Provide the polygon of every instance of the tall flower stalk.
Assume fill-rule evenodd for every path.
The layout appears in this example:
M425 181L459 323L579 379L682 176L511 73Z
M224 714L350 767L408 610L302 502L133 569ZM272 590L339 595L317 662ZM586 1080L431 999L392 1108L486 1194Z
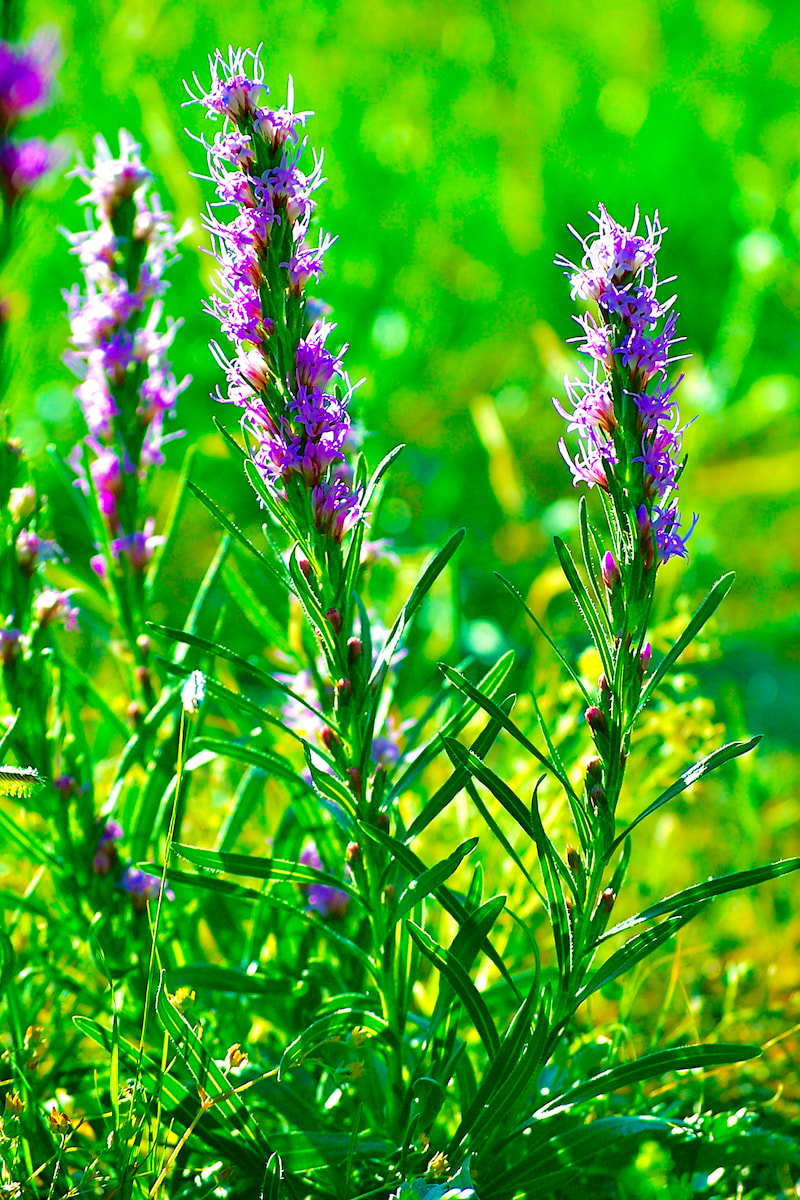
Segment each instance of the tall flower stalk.
M65 359L82 381L75 390L89 433L70 458L79 486L88 498L97 551L90 564L109 590L136 665L137 691L148 708L155 694L147 663L148 649L143 633L147 607L146 580L153 556L163 541L146 509L146 486L150 473L164 463L164 444L181 433L166 433L166 422L174 417L178 396L191 382L188 377L177 383L167 355L181 322L163 318L163 298L167 285L163 275L176 254L176 237L169 215L162 211L158 196L150 191L150 174L141 163L140 148L124 129L120 134L120 153L115 156L104 141L98 137L93 165L76 167L75 173L90 187L84 202L94 210L87 231L66 234L81 264L84 283L65 295L70 317L72 347Z

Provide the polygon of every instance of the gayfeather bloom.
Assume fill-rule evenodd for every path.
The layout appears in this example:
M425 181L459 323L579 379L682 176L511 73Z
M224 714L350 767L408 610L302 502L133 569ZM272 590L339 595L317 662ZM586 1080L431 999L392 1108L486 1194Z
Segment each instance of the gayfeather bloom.
M41 138L19 139L13 135L18 122L49 103L54 80L58 46L55 36L41 29L26 46L0 41L0 188L7 204L14 204L40 180L58 161L59 156L52 146Z
M150 469L163 463L163 445L180 433L164 434L165 419L174 417L177 397L190 383L189 377L176 383L167 355L181 321L163 320L164 271L175 257L176 237L168 214L163 213L157 196L149 192L150 175L141 162L140 148L125 130L120 132L120 154L115 157L105 142L98 137L93 167L81 165L74 171L90 189L83 202L93 206L95 219L85 232L66 234L81 265L85 285L65 294L71 322L72 349L64 358L81 381L75 390L90 434L75 450L71 459L81 489L88 493L91 482L103 520L114 539L111 544L115 564L124 560L134 573L144 573L160 538L154 536L152 519L140 529L140 488ZM101 576L107 567L100 557L91 564Z
M676 316L671 310L675 297L659 300L656 260L664 231L657 216L645 222L646 234L637 234L638 210L631 230L620 226L601 205L597 231L583 239L573 230L585 253L579 266L560 256L555 262L565 267L574 298L596 304L597 316L587 313L575 318L581 330L577 349L589 359L580 379L564 379L570 410L554 400L555 407L579 438L578 452L571 458L563 438L559 448L572 473L575 486L582 482L609 490L609 471L626 499L644 548L653 538L659 562L687 555L686 544L697 520L683 536L676 494L682 467L681 455L683 432L674 393L681 379L669 385L666 377L676 343Z
M344 917L349 904L349 896L345 891L323 883L312 883L303 885L308 901L308 910L315 912L324 917ZM299 862L320 871L324 871L324 866L316 848L312 843L302 851Z
M206 108L208 118L225 120L211 143L202 138L217 199L205 221L219 266L218 293L208 308L235 349L230 361L215 344L212 348L227 377L227 394L216 397L242 409L242 426L254 440L253 461L271 492L298 512L310 515L317 531L338 544L362 516L362 490L353 488L345 456L350 428L348 404L353 391L341 362L346 346L336 354L326 346L336 327L319 317L308 329L306 285L323 277L325 255L335 239L320 233L313 243L309 234L317 189L322 183L322 158L315 155L310 171L300 167L306 144L298 134L312 113L294 113L291 80L286 105L272 110L260 104L267 93L258 52L231 49L227 61L219 51L210 61L211 85L206 92L196 77L192 101ZM236 210L223 221L214 214L220 208Z

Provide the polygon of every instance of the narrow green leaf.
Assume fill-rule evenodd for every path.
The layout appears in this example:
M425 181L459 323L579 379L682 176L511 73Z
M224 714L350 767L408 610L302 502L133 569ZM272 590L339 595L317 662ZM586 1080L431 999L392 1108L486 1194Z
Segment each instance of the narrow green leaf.
M695 905L732 891L758 885L768 880L780 877L800 869L800 858L796 857L759 867L717 877L691 886L652 905L606 932L601 940L605 940L640 922L651 919Z
M337 1036L340 1031L345 1029L350 1030L358 1026L364 1026L383 1038L393 1043L397 1042L383 1017L359 1007L339 1010L315 1021L298 1036L286 1049L281 1059L277 1080L282 1081L284 1072L301 1063L304 1058L313 1053L326 1042Z
M406 447L402 444L397 446L386 455L378 465L373 474L366 489L363 505L365 512L369 507L374 493L379 483L390 466Z
M282 977L270 977L207 963L191 963L166 971L165 982L170 992L182 987L241 995L275 995L286 996L291 983Z
M583 562L594 608L605 628L607 635L612 635L608 612L604 599L598 591L590 537L587 505L585 496L581 496L579 503L579 532Z
M185 505L188 483L188 475L193 465L196 452L196 446L190 446L185 454L179 477L173 491L173 497L167 519L162 528L162 539L155 549L145 577L145 601L150 604L158 580L165 553L168 549L172 554L172 542Z
M485 785L530 838L534 837L533 825L527 808L506 783L489 768L475 755L454 739L447 738L445 744L449 755L456 766L464 767L476 778Z
M228 517L211 497L195 483L189 480L187 484L188 488L201 502L224 529L229 533L231 537L257 558L265 569L274 579L278 583L285 587L289 586L288 575L279 573L275 568L272 562L258 549L235 523L232 519Z
M426 595L453 555L465 536L465 530L461 529L455 532L438 552L427 562L408 599L402 608L375 663L369 682L370 687L379 680L388 668L403 634Z
M666 918L659 924L629 939L596 970L574 997L574 1009L578 1008L589 996L612 981L648 956L676 934L678 930L691 921L706 906L702 903L698 903Z
M570 1109L584 1101L606 1095L621 1088L660 1077L667 1072L709 1068L743 1062L761 1056L762 1050L756 1045L731 1043L678 1046L644 1055L633 1062L620 1065L597 1074L556 1096L552 1097L529 1118L518 1126L519 1131L534 1120Z
M662 679L710 618L729 591L735 579L735 572L730 572L719 579L714 585L706 598L695 613L684 631L676 641L654 671L643 691L637 710L637 715L645 706Z
M409 919L405 922L410 935L423 953L446 979L464 1005L491 1059L498 1053L500 1041L490 1013L483 999L469 976L455 956L442 946L428 933Z
M613 678L613 665L607 639L590 597L574 563L569 551L562 539L555 536L554 544L562 569L578 606L586 622L608 678Z
M324 884L346 892L361 903L362 897L358 889L345 880L297 861L292 861L227 852L223 852L179 844L174 844L171 850L181 858L202 869L223 872L240 878L261 879L266 881L285 882L297 885Z
M434 891L448 878L453 874L465 857L473 851L478 844L479 838L473 837L463 843L445 859L424 871L410 882L397 899L395 914L395 920L399 921L428 895Z
M579 689L588 704L593 702L580 677L543 625L528 606L521 593L514 584L498 573L495 573L499 580L521 605L528 617L551 648L573 681Z
M440 663L439 668L448 680L455 686L462 691L491 716L551 773L565 788L570 788L569 780L564 778L555 766L528 739L497 703L489 697L484 695L459 672L445 664Z
M162 971L156 997L155 1010L162 1027L170 1036L181 1058L210 1099L215 1100L214 1106L233 1126L241 1131L261 1152L271 1152L254 1117L250 1113L243 1099L233 1090L235 1086L225 1075L186 1019L170 999L166 989L164 972Z
M192 753L206 751L234 761L245 763L258 768L269 775L285 779L293 783L306 783L288 761L273 753L252 747L245 743L216 738L202 736L194 738L191 745Z
M611 848L612 853L640 822L714 770L728 761L750 752L761 741L762 735L757 735L748 741L730 743L714 751L705 758L689 767L678 779L644 810L632 822L615 840Z

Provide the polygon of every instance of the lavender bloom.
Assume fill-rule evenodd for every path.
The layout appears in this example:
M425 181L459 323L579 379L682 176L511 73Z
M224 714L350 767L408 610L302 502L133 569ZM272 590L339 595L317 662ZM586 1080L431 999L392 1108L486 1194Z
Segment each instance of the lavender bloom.
M637 234L638 210L631 230L621 227L601 205L597 232L583 239L572 229L585 251L580 266L561 256L555 261L566 268L573 297L596 304L599 320L589 313L575 318L581 330L577 348L590 360L582 379L564 381L571 410L554 401L556 409L579 438L579 451L571 458L563 438L559 448L572 473L575 487L582 482L609 491L609 470L628 501L638 523L642 545L650 538L660 563L687 555L686 543L697 521L696 515L687 533L681 534L681 520L675 495L681 470L682 427L674 393L682 377L672 384L666 383L669 364L676 358L671 349L681 340L675 333L677 318L670 310L675 298L659 300L656 260L664 231L656 215L646 222L646 235Z
M103 520L113 535L112 552L117 564L125 559L133 573L145 573L156 546L163 540L154 536L152 519L139 530L139 490L150 469L164 462L163 445L180 433L165 434L165 419L174 417L178 395L189 385L189 377L177 383L167 356L180 322L163 321L164 272L175 256L177 238L168 215L162 211L158 197L148 192L150 175L140 160L139 147L125 130L120 131L120 155L114 156L105 142L98 137L93 167L81 165L74 171L90 188L83 202L94 206L96 222L86 232L66 234L81 264L85 287L65 294L71 322L72 350L64 357L81 381L75 390L90 432L83 444L76 447L70 461L85 494L90 486L83 465L85 446L89 453L89 474ZM105 574L106 566L97 555L92 564L98 574Z
M108 875L114 868L118 861L118 848L117 843L123 838L123 829L117 821L109 820L105 824L99 835L98 842L98 847L93 859L93 873L102 876Z
M19 120L48 104L53 86L57 53L56 38L45 31L40 31L27 46L0 42L0 187L7 205L12 205L38 182L56 163L59 157L50 144L41 139L14 140L12 134Z
M324 917L343 917L348 909L349 897L347 893L328 884L314 883L303 886L308 900L308 911L313 911ZM300 857L300 862L320 871L325 869L315 846L311 844L304 849Z
M132 866L128 866L123 872L118 885L131 896L133 906L135 913L143 913L151 899L157 899L161 893L161 879ZM169 900L174 900L174 893L169 889L164 889L164 896Z
M216 344L212 348L227 377L227 392L216 398L242 409L242 425L255 442L253 459L265 483L277 497L306 513L310 510L302 494L309 491L314 528L338 544L362 516L362 492L341 476L350 424L347 408L352 392L342 361L346 346L337 354L325 345L336 327L320 317L303 336L303 323L310 308L304 292L309 281L323 277L325 255L335 239L320 233L316 245L308 241L315 191L322 183L322 157L316 157L308 174L299 165L307 144L299 141L299 129L312 114L294 112L291 79L286 106L272 110L260 105L267 93L258 52L230 50L227 62L219 52L210 60L211 88L205 92L196 77L191 101L204 106L210 119L224 118L224 129L209 143L203 139L217 200L205 222L219 266L218 293L208 308L235 349L229 361ZM226 223L212 214L215 209L234 205L238 213Z
M78 629L78 621L79 609L70 605L69 600L75 589L70 589L64 592L60 592L52 588L46 588L35 597L32 607L33 618L43 629L57 622L62 622L66 631L74 631Z

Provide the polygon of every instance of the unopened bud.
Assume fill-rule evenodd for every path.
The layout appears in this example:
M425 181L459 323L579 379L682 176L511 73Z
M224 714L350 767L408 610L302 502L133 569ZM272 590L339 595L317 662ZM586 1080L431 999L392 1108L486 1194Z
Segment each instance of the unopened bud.
M600 898L600 905L604 913L608 914L613 907L616 898L616 894L614 890L610 888L606 888L603 892Z
M134 674L137 682L143 686L146 686L150 678L148 669L144 666L139 666L134 669Z
M363 652L363 646L361 640L357 637L351 637L348 641L347 645L348 649L348 661L352 664L356 662L361 656Z
M642 648L639 655L641 672L643 676L646 674L649 668L652 656L652 649L651 645L648 641Z
M341 744L341 740L336 732L328 726L325 726L320 733L320 740L325 748L331 752Z
M645 505L641 505L637 512L637 522L639 537L639 545L643 560L644 571L650 571L654 561L654 542L650 518Z
M327 622L337 635L342 629L342 616L339 610L334 607L330 607L325 614L325 618Z
M352 788L356 795L360 798L362 794L362 780L360 770L356 767L351 767L346 769L346 773L351 780Z
M35 488L29 482L20 487L11 489L8 502L8 508L14 523L19 523L32 513L36 505L37 496Z
M392 902L395 896L395 886L388 884L384 887L382 895L384 903L388 904Z
M336 681L334 688L335 693L338 699L346 702L350 697L352 690L352 686L349 679L344 678Z
M140 634L136 640L136 645L145 657L150 653L151 647L151 640L146 634Z
M600 785L596 785L589 790L589 802L594 812L606 808L606 794L604 789Z
M350 866L361 860L361 848L358 842L352 841L347 844L345 855L345 862Z
M144 706L139 702L134 700L129 703L127 707L127 715L132 724L136 726L141 722L145 714Z
M311 563L305 558L301 556L298 556L297 561L298 568L307 580L311 581L314 576L314 572Z
M603 582L606 588L610 591L619 583L621 576L619 567L612 553L608 550L603 556L601 562L601 573Z
M579 851L572 845L566 846L566 858L567 864L571 871L576 875L581 871L582 865L581 857Z
M607 738L608 734L608 724L604 713L596 706L590 706L585 710L584 717L592 733L595 737L599 736Z
M376 824L377 828L387 833L390 827L389 815L385 812L381 812L377 815Z

